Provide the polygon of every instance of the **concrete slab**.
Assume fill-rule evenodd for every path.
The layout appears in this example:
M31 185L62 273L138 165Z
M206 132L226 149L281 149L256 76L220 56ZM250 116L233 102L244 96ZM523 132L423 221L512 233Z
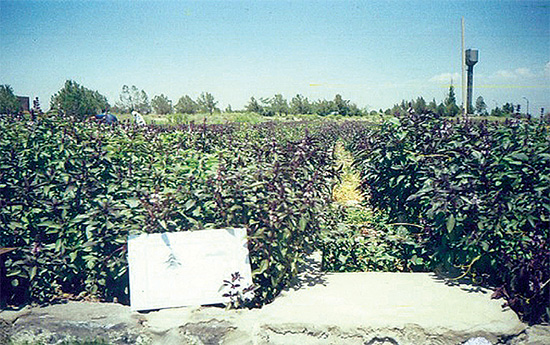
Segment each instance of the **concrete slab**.
M354 327L366 326L375 327L401 327L407 324L415 324L431 328L443 328L459 331L469 331L480 329L496 333L500 332L510 334L520 332L525 328L514 312L501 307L502 301L490 299L491 292L462 285L449 286L432 274L426 273L400 273L370 272L368 273L344 273L326 274L324 283L310 287L306 286L296 291L285 292L273 303L264 307L261 314L272 322L295 322L315 324L330 324Z
M76 302L39 308L29 308L19 311L0 311L0 334L10 334L14 340L39 340L46 344L53 344L62 339L75 339L106 338L112 344L357 344L484 344L550 344L550 326L526 327L512 311L501 307L503 300L490 300L491 292L465 285L450 286L433 274L421 273L342 273L324 274L318 271L318 262L312 261L312 265L294 283L293 287L284 292L271 304L255 310L228 310L217 307L192 307L167 309L145 313L132 312L129 307L116 304Z

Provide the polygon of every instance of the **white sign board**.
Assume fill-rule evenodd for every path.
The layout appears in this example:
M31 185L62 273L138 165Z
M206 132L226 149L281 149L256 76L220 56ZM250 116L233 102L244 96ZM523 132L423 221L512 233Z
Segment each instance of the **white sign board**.
M243 278L240 282L241 287L249 287L252 283L250 263L248 253L246 229L220 229L152 234L131 235L128 240L128 252L130 299L131 310L147 310L174 307L223 303L230 302L229 297L223 297L222 294L229 292L228 288L222 288L224 279L231 281L231 275L238 271Z

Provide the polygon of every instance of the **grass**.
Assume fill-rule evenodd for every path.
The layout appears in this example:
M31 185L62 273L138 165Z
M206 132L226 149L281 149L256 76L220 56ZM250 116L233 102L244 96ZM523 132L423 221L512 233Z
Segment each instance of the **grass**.
M357 205L361 204L364 200L364 199L359 189L360 181L360 175L353 169L352 164L353 160L350 153L345 150L342 143L338 142L336 146L335 152L337 160L342 167L342 170L340 182L336 185L333 191L333 200L344 206Z
M425 260L425 251L420 243L417 243L413 235L406 227L396 224L390 224L387 216L384 211L372 209L365 201L365 196L359 191L360 181L359 173L352 166L353 159L350 153L346 150L340 141L336 146L335 153L338 164L342 167L340 181L333 190L333 199L336 205L335 214L337 221L336 229L321 232L320 245L323 257L322 264L323 270L338 272L379 271L383 272L408 271L424 271L428 268L429 262Z
M382 116L378 115L354 116L355 117L336 115L321 116L314 114L293 115L279 116L263 116L256 113L244 112L222 113L217 112L212 114L205 113L189 114L182 114L178 113L163 115L153 114L143 115L145 121L149 124L157 124L161 125L176 124L187 124L193 122L196 124L205 122L209 124L221 124L230 122L243 123L249 123L253 124L272 121L278 122L297 121L303 121L307 120L312 121L363 121L367 122L380 123L387 115ZM133 116L130 114L116 114L119 121L133 121Z

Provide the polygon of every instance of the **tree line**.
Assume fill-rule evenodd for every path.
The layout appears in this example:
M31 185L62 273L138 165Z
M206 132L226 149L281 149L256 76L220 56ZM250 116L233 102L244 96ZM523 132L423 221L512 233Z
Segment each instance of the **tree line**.
M289 101L280 94L276 94L272 97L256 99L252 96L243 110L233 110L230 104L225 108L224 112L253 112L265 116L297 114L317 114L322 116L332 114L348 116L358 116L364 113L352 102L344 99L338 93L333 100L321 100L311 101L302 95L298 94ZM198 98L194 99L188 95L181 96L175 105L168 97L163 94L155 96L149 104L146 92L134 86L129 87L124 85L118 101L113 107L111 111L122 113L129 113L136 111L145 114L152 112L162 115L173 113L189 114L222 112L217 106L218 102L210 92L202 92Z
M109 111L116 113L129 113L136 111L142 114L155 113L161 115L165 115L173 113L188 114L222 112L214 96L208 92L203 92L195 99L187 95L181 96L175 104L164 94L156 95L150 100L148 94L134 85L123 85L118 101L111 107L106 97L97 91L91 90L71 80L67 80L62 89L52 96L50 102L50 109L59 113L80 118L86 118L92 115ZM435 99L427 103L422 96L410 101L404 100L385 110L374 110L369 112L365 109L361 109L354 103L338 94L331 100L322 99L312 100L298 93L288 101L282 94L276 94L272 97L256 99L253 95L242 110L233 110L229 104L223 112L253 112L264 116L303 115L314 114L322 116L332 115L351 116L373 115L378 114L399 115L411 111L418 113L431 113L441 116L455 116L461 114L461 108L457 105L454 88L451 84L447 97L438 104ZM8 114L20 112L19 102L12 89L9 85L0 85L0 114ZM520 105L515 106L511 103L506 103L501 108L497 106L491 111L490 116L510 116L520 113ZM476 101L474 113L482 116L489 115L483 96L479 96Z

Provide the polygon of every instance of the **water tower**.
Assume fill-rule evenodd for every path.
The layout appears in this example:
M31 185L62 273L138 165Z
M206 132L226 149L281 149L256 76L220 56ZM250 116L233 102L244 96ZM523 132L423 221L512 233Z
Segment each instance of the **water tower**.
M467 72L467 94L466 113L471 113L473 109L472 105L473 89L473 67L478 61L478 50L467 49L465 52L465 60L467 67L468 65Z

